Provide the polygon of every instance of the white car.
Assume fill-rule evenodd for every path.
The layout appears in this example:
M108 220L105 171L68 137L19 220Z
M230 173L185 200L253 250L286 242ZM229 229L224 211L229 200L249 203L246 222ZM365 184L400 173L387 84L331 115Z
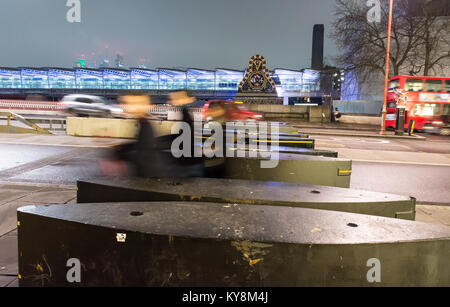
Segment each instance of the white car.
M123 109L118 106L119 105L109 104L101 97L92 95L76 94L71 94L73 95L68 95L62 98L60 105L64 106L64 110L69 113L78 116L90 116L113 117L122 117L123 113Z

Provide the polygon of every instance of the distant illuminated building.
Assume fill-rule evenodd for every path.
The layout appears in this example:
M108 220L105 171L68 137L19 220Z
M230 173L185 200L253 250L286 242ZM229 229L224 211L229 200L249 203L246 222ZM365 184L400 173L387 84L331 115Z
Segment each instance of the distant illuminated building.
M102 69L109 68L109 60L105 59L104 58L102 62L99 66L99 69Z
M115 68L119 68L119 69L124 67L123 62L123 56L119 54L116 55L115 64Z

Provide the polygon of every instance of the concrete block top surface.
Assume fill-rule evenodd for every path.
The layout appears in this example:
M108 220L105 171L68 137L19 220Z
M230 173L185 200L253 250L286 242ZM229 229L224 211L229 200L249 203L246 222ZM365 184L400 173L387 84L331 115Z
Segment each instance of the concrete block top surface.
M311 185L295 183L261 181L249 180L204 178L184 178L166 179L150 178L146 179L134 178L128 179L96 179L85 181L81 180L77 182L80 192L83 192L83 183L124 189L128 189L132 194L132 191L139 191L171 194L180 196L180 200L183 200L183 196L188 196L193 197L201 201L204 198L223 200L228 200L229 202L252 203L257 203L258 200L275 204L290 203L344 203L348 204L357 203L385 203L410 201L411 197L392 194L344 188Z
M275 244L280 243L332 245L364 244L373 243L377 244L412 243L423 241L450 240L450 228L445 226L358 214L300 208L230 204L180 202L142 202L140 203L108 203L65 205L31 206L18 208L18 217L21 227L27 227L25 216L31 215L98 227L112 228L119 233L134 232L176 237L271 243Z
M281 161L296 161L319 162L346 162L350 163L352 161L348 159L318 156L308 155L285 153L279 152L278 155L278 159ZM247 154L246 155L247 159L254 159L267 160L267 158L265 157L252 157ZM268 151L272 152L270 146L267 146L267 151L266 148L259 148L258 151L263 152ZM273 149L276 150L276 147Z

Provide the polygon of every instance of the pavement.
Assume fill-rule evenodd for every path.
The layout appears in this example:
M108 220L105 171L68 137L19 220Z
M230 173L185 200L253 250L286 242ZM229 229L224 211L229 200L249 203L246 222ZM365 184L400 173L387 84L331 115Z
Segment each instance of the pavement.
M0 287L18 287L17 229L16 212L17 208L28 205L53 204L71 205L76 203L76 188L74 184L77 177L89 175L96 176L94 165L105 150L110 147L128 141L121 139L95 138L83 138L60 135L34 135L0 134ZM310 129L311 137L316 139L316 148L338 151L340 157L353 160L352 188L363 189L405 195L411 195L419 199L416 209L416 221L450 226L450 198L448 186L450 179L448 172L450 165L450 143L448 138L424 141L416 139L380 138L370 138L363 135L377 133L370 127L342 127L338 129L350 135L327 135L327 129L334 129L327 126L323 127L308 124L308 128L299 128L303 133ZM313 134L318 129L326 134ZM47 173L52 180L46 178Z
M307 134L321 135L342 136L357 136L364 137L403 139L409 139L426 140L427 137L417 134L412 134L411 136L406 133L402 136L396 135L394 131L387 130L384 134L380 135L380 126L361 124L333 123L319 123L299 122L295 120L288 120L289 124L293 125L293 127L298 128L303 132Z
M34 205L52 204L71 205L76 204L76 187L72 185L62 185L15 182L0 182L0 283L0 287L18 287L18 257L17 234L17 226L16 209L23 206ZM416 220L429 223L450 226L450 206L417 205Z
M26 183L4 182L0 182L0 287L18 287L18 258L17 235L17 220L16 211L19 207L31 205L57 204L68 205L76 203L76 187L56 184Z

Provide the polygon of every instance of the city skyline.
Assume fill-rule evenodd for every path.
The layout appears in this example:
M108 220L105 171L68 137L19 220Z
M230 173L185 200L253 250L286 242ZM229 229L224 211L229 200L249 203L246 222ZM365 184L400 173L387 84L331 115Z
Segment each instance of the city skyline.
M214 69L219 67L242 70L246 67L249 58L255 54L263 54L267 59L269 68L300 69L310 67L313 24L325 24L325 57L327 64L331 64L336 52L334 43L328 36L332 19L334 0L324 0L319 3L303 0L284 0L276 3L266 0L226 1L188 0L184 1L170 0L133 1L132 5L123 1L99 0L91 1L81 0L81 23L69 23L66 19L68 8L65 1L47 0L4 0L0 5L0 18L4 26L0 28L3 39L0 57L0 66L7 67L29 66L34 67L56 66L61 67L73 67L78 58L85 58L89 67L98 67L104 59L109 59L111 68L117 53L124 57L123 63L125 68L143 65L150 69L161 67L194 67L204 69Z

